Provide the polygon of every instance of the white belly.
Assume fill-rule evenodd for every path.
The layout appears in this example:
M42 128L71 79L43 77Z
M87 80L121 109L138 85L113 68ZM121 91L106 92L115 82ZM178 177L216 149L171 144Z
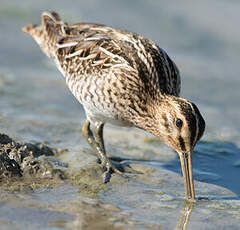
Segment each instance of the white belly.
M112 110L109 108L107 109L100 106L97 107L97 108L92 105L90 104L92 103L82 103L87 117L87 119L91 121L91 123L95 123L96 121L100 121L104 123L107 123L112 124L118 126L130 127L134 125L130 123L131 122L128 122L121 118L121 117L116 111Z

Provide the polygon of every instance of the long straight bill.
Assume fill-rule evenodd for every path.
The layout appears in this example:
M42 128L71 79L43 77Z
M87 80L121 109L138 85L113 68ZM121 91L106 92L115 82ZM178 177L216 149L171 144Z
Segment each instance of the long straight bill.
M184 179L184 182L186 194L186 199L190 200L195 201L195 197L194 182L193 178L192 163L192 153L184 152L179 154L181 163L182 171Z

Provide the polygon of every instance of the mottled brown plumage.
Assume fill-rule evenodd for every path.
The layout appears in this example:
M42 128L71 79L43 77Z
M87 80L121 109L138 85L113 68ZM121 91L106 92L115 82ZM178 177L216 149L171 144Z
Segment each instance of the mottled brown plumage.
M113 171L120 173L106 156L103 140L103 127L105 123L111 123L117 125L138 127L154 134L167 144L172 147L179 153L181 161L185 183L187 198L195 199L192 171L192 163L191 156L194 147L203 134L205 127L205 123L197 107L189 101L179 97L180 89L180 75L177 67L164 50L160 48L151 40L137 34L112 28L104 25L89 23L82 23L70 25L62 21L57 13L43 13L41 26L30 25L22 30L31 34L46 54L53 59L61 72L65 76L66 82L72 92L85 109L87 120L83 128L83 134L91 145L96 151L105 169L104 182L108 181ZM90 125L94 127L92 132Z

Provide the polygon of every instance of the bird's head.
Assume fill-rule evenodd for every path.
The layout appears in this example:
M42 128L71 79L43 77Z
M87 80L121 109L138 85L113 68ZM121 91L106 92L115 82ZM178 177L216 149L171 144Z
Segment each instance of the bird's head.
M188 100L182 98L171 96L165 96L161 101L155 108L154 118L156 125L151 132L155 135L159 137L162 141L177 151L180 157L186 192L186 198L195 200L195 197L192 170L192 153L194 148L196 144L202 136L204 132L205 128L205 122L196 105Z

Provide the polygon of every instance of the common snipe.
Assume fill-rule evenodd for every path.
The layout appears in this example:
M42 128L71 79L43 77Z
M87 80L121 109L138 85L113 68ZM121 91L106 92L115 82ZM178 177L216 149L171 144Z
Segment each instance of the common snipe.
M42 15L42 25L29 25L22 29L32 35L45 54L54 60L58 68L64 76L69 87L73 94L84 107L87 119L82 129L84 136L96 152L104 171L103 177L105 182L109 181L112 172L121 173L106 156L103 138L103 127L106 122L122 126L133 126L150 132L177 151L180 157L187 199L195 200L195 194L192 169L192 156L193 148L204 133L205 125L204 120L195 104L179 96L180 90L180 75L177 67L164 50L158 47L153 41L137 34L94 23L82 23L70 25L63 22L56 12L49 13L45 11ZM93 125L93 130L89 127Z

